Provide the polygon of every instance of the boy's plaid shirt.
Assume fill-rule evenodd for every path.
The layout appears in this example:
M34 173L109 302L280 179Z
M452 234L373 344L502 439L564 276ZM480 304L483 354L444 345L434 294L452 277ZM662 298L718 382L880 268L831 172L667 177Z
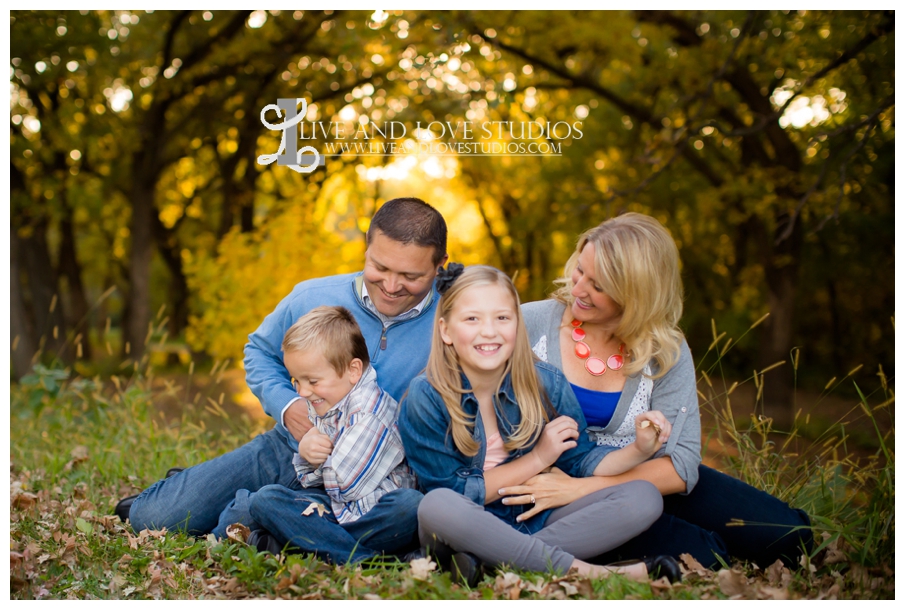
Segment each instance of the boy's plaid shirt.
M329 437L333 444L333 451L324 464L316 468L295 453L293 463L302 487L323 487L332 500L332 512L339 523L351 523L367 513L386 493L401 488L417 488L415 476L404 462L404 451L396 423L398 412L398 403L378 386L374 368L369 366L351 392L320 418L309 404L309 418L319 431Z

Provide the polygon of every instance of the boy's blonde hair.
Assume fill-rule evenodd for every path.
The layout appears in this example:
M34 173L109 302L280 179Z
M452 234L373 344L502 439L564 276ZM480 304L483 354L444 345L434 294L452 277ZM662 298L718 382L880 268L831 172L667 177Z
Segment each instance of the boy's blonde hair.
M678 325L683 309L683 289L680 276L678 251L675 242L663 226L655 218L637 213L628 213L609 219L579 236L575 251L566 264L563 276L555 282L561 286L551 296L570 307L574 301L572 276L583 248L589 243L593 244L595 256L594 273L602 291L612 299L623 313L614 335L624 343L631 358L622 370L630 375L642 370L648 361L655 360L659 369L654 378L664 375L678 360L680 346L684 336Z
M302 316L287 330L282 343L283 354L318 349L339 376L343 375L354 358L361 359L363 369L369 365L369 355L366 342L356 321L349 310L340 306L319 306Z
M507 374L511 374L511 381L520 412L521 418L512 435L504 440L504 446L509 451L526 447L537 441L544 426L555 414L534 367L534 357L519 306L518 293L509 277L493 267L479 265L467 268L442 295L438 303L430 353L426 370L427 381L440 393L451 419L451 432L456 448L465 455L472 456L477 454L479 447L473 436L475 418L465 413L461 405L461 397L470 391L463 388L461 377L462 373L458 356L453 346L444 343L439 330L439 319L447 320L459 298L466 290L479 286L496 285L503 287L512 297L516 317L517 329L514 351L500 379L500 385Z

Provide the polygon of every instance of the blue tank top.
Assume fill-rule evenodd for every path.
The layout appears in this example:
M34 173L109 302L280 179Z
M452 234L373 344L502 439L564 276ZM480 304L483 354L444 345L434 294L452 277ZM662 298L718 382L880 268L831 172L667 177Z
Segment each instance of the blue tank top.
M587 422L588 426L605 427L609 423L612 418L619 400L621 396L622 392L606 392L596 391L570 384L575 394Z

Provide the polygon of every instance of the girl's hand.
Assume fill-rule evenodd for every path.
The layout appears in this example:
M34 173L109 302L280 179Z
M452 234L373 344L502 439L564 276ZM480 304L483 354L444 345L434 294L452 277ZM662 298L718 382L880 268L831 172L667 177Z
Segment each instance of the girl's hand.
M531 452L540 462L542 470L554 464L561 454L568 450L577 446L576 440L579 436L578 426L574 419L567 416L560 416L546 424L537 443Z
M311 427L299 442L299 455L310 464L316 467L321 465L327 460L333 449L333 444L328 436L322 433L315 427Z
M635 443L639 450L648 455L653 455L662 445L668 441L671 431L671 424L667 418L659 411L649 411L639 414L635 419L635 427L636 439Z

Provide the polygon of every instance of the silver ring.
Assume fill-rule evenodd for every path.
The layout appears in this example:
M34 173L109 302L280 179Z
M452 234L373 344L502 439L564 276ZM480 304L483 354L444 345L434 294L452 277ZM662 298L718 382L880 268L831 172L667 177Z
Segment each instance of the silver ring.
M530 497L530 501L533 505L534 504L536 503L536 499L534 495L532 494Z

